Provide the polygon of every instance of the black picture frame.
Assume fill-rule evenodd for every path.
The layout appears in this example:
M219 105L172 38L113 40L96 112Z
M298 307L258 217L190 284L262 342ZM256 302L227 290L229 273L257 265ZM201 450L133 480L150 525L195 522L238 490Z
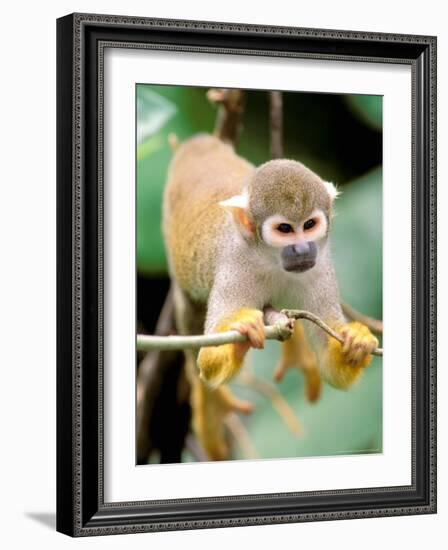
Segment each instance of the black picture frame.
M436 512L436 37L234 24L86 14L72 14L57 20L57 328L57 530L72 536L82 536L170 530L432 513ZM412 485L405 486L298 493L290 493L159 501L132 502L104 503L102 474L103 334L103 286L102 88L104 48L113 43L116 47L133 48L146 47L162 49L277 56L354 61L408 64L412 69L412 223L412 316Z

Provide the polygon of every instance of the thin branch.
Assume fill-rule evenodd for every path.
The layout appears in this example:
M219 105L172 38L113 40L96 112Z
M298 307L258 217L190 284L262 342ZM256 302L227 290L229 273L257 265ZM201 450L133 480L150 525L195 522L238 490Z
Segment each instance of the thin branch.
M284 154L283 151L283 101L282 92L278 91L272 91L269 93L270 101L270 126L271 148L271 157L274 159L282 158Z
M251 374L247 372L241 373L236 383L240 383L244 384L263 395L270 400L273 407L284 422L293 435L297 437L303 434L303 429L293 410L275 386L266 381Z
M337 340L342 344L344 341L343 337L336 332L323 321L318 317L310 312L303 310L293 310L285 309L280 312L291 318L298 319L305 319L314 323L331 336ZM383 356L383 348L377 348L372 351L372 355Z
M366 325L373 332L377 334L383 334L383 321L379 320L366 315L358 311L350 305L341 301L341 306L344 313L347 317L353 320L358 321Z
M214 135L223 141L231 144L235 147L241 130L241 118L244 111L244 91L237 89L220 89L212 88L207 93L207 97L209 101L219 106L214 131Z
M247 341L247 337L237 331L225 331L227 332L215 333L206 335L186 336L163 336L137 335L137 349L140 351L148 351L153 349L166 350L197 349L203 347L218 346L230 343L238 343ZM269 340L278 340L282 341L291 337L291 332L289 323L284 324L280 322L273 326L265 326L265 337Z
M235 413L230 413L226 418L224 422L240 448L247 459L255 459L260 458L258 453L256 449L253 444L249 434L246 428L241 420Z
M210 460L208 456L199 444L195 437L191 434L188 434L185 440L185 447L195 459L198 462L206 462Z
M195 349L203 347L218 346L231 343L239 343L247 341L247 337L236 331L225 331L227 332L215 333L206 335L188 336L159 336L137 335L137 350L149 350L153 349L166 350ZM285 309L280 312L292 319L305 319L314 323L331 336L343 344L343 338L318 317L310 312L302 310L291 310ZM292 336L289 319L285 321L280 320L273 326L264 326L265 338L269 340L277 340L284 341ZM377 348L372 351L372 355L383 356L383 348Z

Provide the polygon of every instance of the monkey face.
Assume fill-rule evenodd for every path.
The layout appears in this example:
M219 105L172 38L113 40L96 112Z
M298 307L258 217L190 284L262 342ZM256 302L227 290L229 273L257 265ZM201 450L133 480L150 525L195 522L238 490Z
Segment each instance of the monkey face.
M278 215L270 216L262 223L261 230L261 238L269 247L273 247L277 252L276 256L279 260L283 269L289 272L301 273L310 269L316 264L319 250L319 245L326 240L328 225L327 219L325 215L321 210L316 209L302 221L297 223L289 220L282 216Z
M314 267L319 257L319 252L326 242L329 225L332 216L333 202L338 193L333 184L326 182L302 164L292 160L280 159L265 163L254 171L242 192L220 203L231 215L237 228L249 244L256 244L270 262L289 272L301 273Z
M268 162L255 170L248 185L247 213L255 228L262 245L282 268L289 272L301 273L314 267L318 259L320 250L325 244L332 214L333 202L337 194L336 188L330 183L323 181L320 177L300 163L285 158Z

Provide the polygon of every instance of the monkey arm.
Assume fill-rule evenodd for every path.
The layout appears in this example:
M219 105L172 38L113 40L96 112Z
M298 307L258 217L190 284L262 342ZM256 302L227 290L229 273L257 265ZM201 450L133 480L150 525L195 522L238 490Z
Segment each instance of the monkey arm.
M232 378L242 367L245 355L250 347L263 348L265 339L263 315L262 309L263 301L256 291L257 287L255 281L240 282L238 286L230 284L231 279L224 276L218 280L210 293L205 328L205 333L221 332L235 330L247 336L247 342L202 348L198 356L198 365L201 377L210 387L216 387Z
M300 370L305 378L305 391L307 399L311 402L315 401L319 398L321 386L321 379L316 357L315 353L311 349L305 335L304 327L302 321L296 320L292 337L281 344L281 356L274 372L274 378L276 382L281 381L287 370L294 369Z
M230 330L236 330L248 336L248 342L232 344L227 344L220 346L202 348L199 353L198 362L201 378L207 382L209 386L216 387L232 378L241 369L246 352L252 346L258 348L264 347L264 330L263 315L261 310L248 308L240 308L232 313L232 315L224 319L216 327L215 332L224 332Z
M364 370L370 363L372 359L371 353L378 345L378 340L370 331L367 326L355 321L348 323L339 323L333 324L333 328L342 335L344 339L344 343L342 344L328 335L326 345L323 350L322 359L322 368L323 374L327 382L333 386L341 389L345 389L349 387L361 377Z
M364 370L370 363L372 359L371 353L378 345L378 340L363 323L346 321L340 306L339 294L334 269L325 272L326 285L317 284L320 290L318 295L308 291L301 301L304 309L311 311L342 336L344 340L342 344L332 337L327 335L312 323L306 323L306 330L312 342L317 354L320 370L325 381L336 388L347 389L361 378Z

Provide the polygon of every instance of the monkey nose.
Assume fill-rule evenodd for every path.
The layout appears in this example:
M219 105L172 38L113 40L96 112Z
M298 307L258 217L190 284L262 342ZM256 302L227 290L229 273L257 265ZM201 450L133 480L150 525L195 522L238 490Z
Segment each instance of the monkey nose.
M305 241L297 243L294 246L294 250L296 254L300 256L309 254L310 252L310 246L309 242Z

